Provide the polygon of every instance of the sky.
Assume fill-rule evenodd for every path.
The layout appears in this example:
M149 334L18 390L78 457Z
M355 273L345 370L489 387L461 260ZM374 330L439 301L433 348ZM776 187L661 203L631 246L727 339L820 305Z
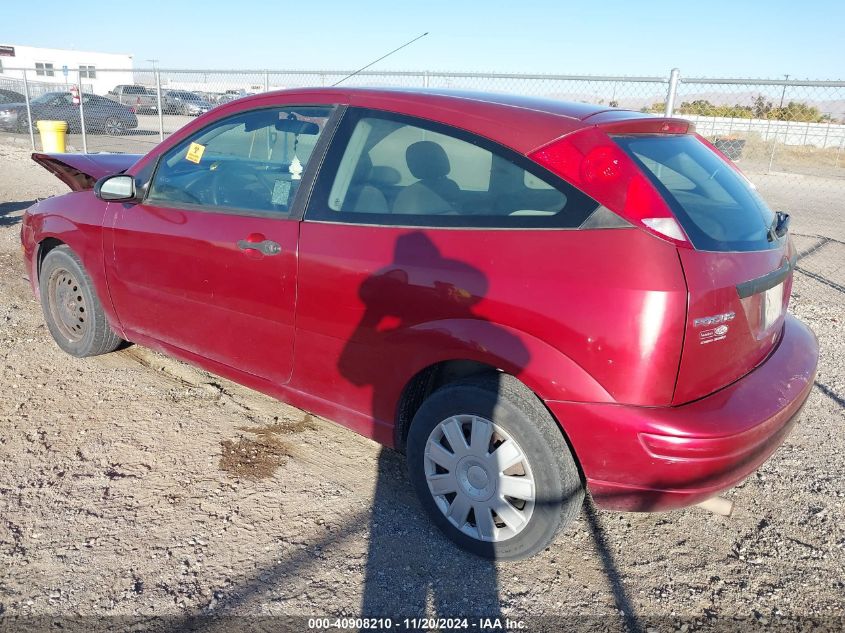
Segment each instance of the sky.
M150 66L147 59L157 59L161 68L240 69L355 69L428 30L429 35L376 65L372 70L414 70L665 76L677 66L685 77L731 77L821 79L845 80L845 54L842 27L845 22L845 1L826 0L808 5L798 2L747 0L693 2L589 0L579 2L514 0L339 1L295 2L244 0L167 1L148 0L132 3L40 0L37 15L27 2L8 2L2 12L0 43L133 54L136 68Z

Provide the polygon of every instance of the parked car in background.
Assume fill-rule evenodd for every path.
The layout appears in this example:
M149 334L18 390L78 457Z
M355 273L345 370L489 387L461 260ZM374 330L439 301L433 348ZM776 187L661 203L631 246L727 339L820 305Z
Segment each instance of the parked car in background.
M25 97L24 95L14 91L5 89L0 89L0 105L4 104L13 103L21 103L25 102Z
M240 98L251 95L252 94L243 89L228 89L219 95L218 100L218 104L227 103Z
M84 94L82 100L84 112L86 131L100 131L112 135L119 135L138 126L137 117L129 108L102 96ZM49 92L30 100L30 110L33 121L44 120L56 120L68 122L68 133L81 133L80 106L73 103L73 95L69 92ZM26 103L0 104L0 129L23 132L29 130Z
M33 155L78 193L45 199L27 210L21 227L25 267L50 332L61 349L80 357L115 351L125 339L161 350L341 424L407 454L409 478L432 521L455 543L484 557L511 559L529 556L548 546L563 525L577 518L586 490L600 507L633 511L667 510L700 502L741 481L767 460L788 434L813 386L819 349L812 331L787 312L796 257L786 214L772 212L735 165L681 120L585 104L501 94L319 88L265 93L224 105L169 137L145 156L91 155Z
M190 116L197 116L207 112L215 106L199 95L189 91L177 90L169 90L164 93L163 98L163 106L164 112L172 114L178 114Z
M158 96L156 92L142 85L118 85L107 93L111 99L121 104L131 108L138 113L156 113L158 109Z

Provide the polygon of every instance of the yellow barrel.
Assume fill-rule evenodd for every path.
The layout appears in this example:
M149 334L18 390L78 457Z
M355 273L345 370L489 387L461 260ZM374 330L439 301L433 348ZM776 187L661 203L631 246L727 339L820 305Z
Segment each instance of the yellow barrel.
M66 149L65 140L65 136L69 125L65 121L47 120L40 120L36 122L39 132L42 145L42 150L46 153L65 153Z

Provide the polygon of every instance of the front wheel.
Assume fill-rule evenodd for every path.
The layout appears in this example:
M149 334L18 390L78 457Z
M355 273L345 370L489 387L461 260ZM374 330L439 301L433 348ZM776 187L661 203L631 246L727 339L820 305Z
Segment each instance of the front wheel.
M50 250L43 261L39 278L41 304L46 324L53 338L62 350L77 357L93 356L113 351L123 342L111 328L89 277L77 256L69 247L63 245Z
M548 546L560 529L576 518L583 501L584 489L576 463L556 423L534 394L512 376L500 374L451 383L435 391L422 405L410 425L407 448L409 474L421 503L437 526L453 541L463 548L485 558L507 560L527 558Z

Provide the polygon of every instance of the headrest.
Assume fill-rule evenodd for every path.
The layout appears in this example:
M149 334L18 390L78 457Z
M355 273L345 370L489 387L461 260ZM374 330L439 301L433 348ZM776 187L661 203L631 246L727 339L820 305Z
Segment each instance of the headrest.
M372 183L380 185L393 185L398 184L401 180L401 176L398 170L392 167L386 166L373 166L370 171L369 180Z
M410 171L414 177L420 180L430 180L444 177L448 175L451 169L448 157L444 149L437 143L430 141L419 141L409 146L406 151L406 160Z

